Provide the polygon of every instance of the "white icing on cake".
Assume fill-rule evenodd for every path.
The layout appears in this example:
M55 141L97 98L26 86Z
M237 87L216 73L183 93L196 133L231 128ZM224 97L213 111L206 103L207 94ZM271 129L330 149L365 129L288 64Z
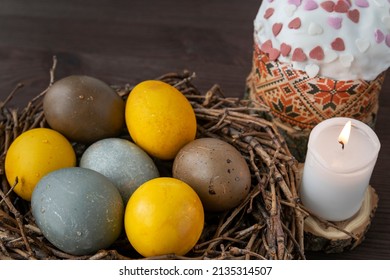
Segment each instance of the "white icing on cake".
M255 43L265 52L272 55L272 59L291 64L293 68L305 71L311 76L317 75L338 80L350 80L361 79L369 81L373 80L390 66L390 0L340 0L336 1L300 0L263 0L254 23L254 33Z

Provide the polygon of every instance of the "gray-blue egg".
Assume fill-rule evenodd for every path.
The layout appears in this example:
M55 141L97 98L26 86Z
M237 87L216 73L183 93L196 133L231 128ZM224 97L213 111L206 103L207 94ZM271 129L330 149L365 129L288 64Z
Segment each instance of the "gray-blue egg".
M125 205L134 191L146 181L159 177L159 172L154 162L147 153L135 144L127 140L118 138L108 138L96 142L87 148L80 160L80 167L91 169L100 173L107 177L118 189L123 199Z
M66 168L57 170L46 175L39 181L33 192L31 201L32 213L36 221L37 226L40 228L44 236L56 247L65 252L76 255L92 254L101 249L109 247L119 236L123 227L124 205L120 195L118 191L111 181L98 172L91 170L78 167Z

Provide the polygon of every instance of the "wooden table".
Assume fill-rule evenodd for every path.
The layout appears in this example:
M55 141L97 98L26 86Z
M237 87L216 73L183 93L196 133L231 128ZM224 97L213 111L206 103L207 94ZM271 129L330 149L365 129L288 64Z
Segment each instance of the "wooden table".
M250 72L253 38L253 22L260 4L258 0L196 0L191 1L167 0L162 1L154 0L111 1L105 0L59 0L55 1L4 0L0 1L0 101L21 81L25 86L11 103L12 106L21 106L46 87L50 78L48 72L55 54L59 60L55 77L60 78L72 74L85 74L99 78L111 84L134 84L143 80L157 77L167 72L187 70L196 72L197 77L194 83L204 92L217 82L222 88L227 96L244 96L246 75ZM390 77L386 82L380 98L380 109L376 130L382 145L378 161L371 182L379 194L379 207L365 241L357 248L350 252L329 255L318 253L307 253L308 259L390 259L390 185L389 181L390 155Z

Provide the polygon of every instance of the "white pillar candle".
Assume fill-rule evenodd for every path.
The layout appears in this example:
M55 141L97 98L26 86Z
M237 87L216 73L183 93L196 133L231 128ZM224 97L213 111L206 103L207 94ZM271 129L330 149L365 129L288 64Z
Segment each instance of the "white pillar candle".
M347 118L332 118L322 122L313 128L309 137L308 148L303 173L301 191L301 198L304 205L315 214L329 221L341 221L349 218L356 214L360 208L374 168L380 148L380 143L378 137L370 127L359 121ZM339 135L349 120L351 124L349 139L344 139Z

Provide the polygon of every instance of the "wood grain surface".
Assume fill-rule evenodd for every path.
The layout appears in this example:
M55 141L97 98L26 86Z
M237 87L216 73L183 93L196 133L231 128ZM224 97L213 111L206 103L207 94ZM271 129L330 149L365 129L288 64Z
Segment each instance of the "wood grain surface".
M157 77L165 73L187 69L196 73L197 77L195 83L201 91L206 91L215 83L219 84L227 96L243 96L245 89L245 80L250 71L253 40L253 22L261 2L257 0L180 0L134 0L128 1L86 0L82 1L70 0L36 0L0 0L0 100L3 100L18 83L22 82L25 86L12 101L11 106L22 106L47 86L49 79L48 71L54 54L58 59L56 79L72 74L84 74L97 77L111 84L134 84L143 80ZM390 77L387 78L380 99L380 108L376 130L382 146L371 181L379 196L379 206L365 241L354 250L338 254L307 253L308 259L390 259L390 181L389 177L390 163Z

